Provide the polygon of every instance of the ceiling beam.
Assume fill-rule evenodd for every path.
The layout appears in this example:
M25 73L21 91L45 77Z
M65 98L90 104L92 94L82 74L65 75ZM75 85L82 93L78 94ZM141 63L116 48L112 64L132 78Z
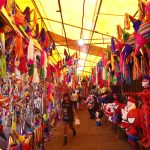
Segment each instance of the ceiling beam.
M69 26L80 29L82 28L79 26L74 25L70 24L64 22L63 24ZM99 34L106 36L111 37L113 37L111 35L103 33L100 32L95 30L95 31L92 32ZM51 19L43 17L42 19L47 20L58 23L62 23L62 22ZM91 32L91 31L93 30L89 29L83 27L83 30ZM42 18L38 18L37 20L38 20Z
M77 46L79 44L75 44L65 45L61 44L63 45L56 45L56 47L62 46L66 46L64 47L69 46ZM109 42L105 43L90 43L93 44L97 45L100 44L112 44ZM90 45L88 44L83 44L86 45Z
M92 55L96 56L97 52L99 57L100 56L101 58L102 54L102 50L103 51L106 49L104 48L99 45L91 45L89 50L89 54ZM57 41L59 42L55 42L59 45L64 45L64 49L66 45L65 46L66 42L65 44L61 42L60 41L65 41L65 37L59 35L51 32L51 35L55 41ZM79 45L78 47L77 42L78 41L74 40L67 38L68 40L68 45L72 45L68 47L73 50L74 50L79 52ZM81 48L83 49L81 49L82 51L81 52L86 53L86 51L88 48L88 46L87 45L83 45ZM99 50L99 54L98 52Z
M66 43L68 49L68 53L69 53L69 49L68 44L66 32L65 30L63 18L61 5L60 0L58 0L59 10L61 18L63 30L64 30L65 37Z
M85 0L83 0L83 7L82 20L82 25L80 35L80 39L83 39L83 33L84 21L84 15L85 11L84 13L85 9ZM79 58L80 56L81 47L79 45Z
M97 23L97 21L99 16L100 10L102 4L102 0L100 0L98 7L97 13L94 25L92 32L91 38L87 52L87 54L86 58L87 60L89 50L91 45L92 40L94 33ZM84 65L85 67L85 62Z

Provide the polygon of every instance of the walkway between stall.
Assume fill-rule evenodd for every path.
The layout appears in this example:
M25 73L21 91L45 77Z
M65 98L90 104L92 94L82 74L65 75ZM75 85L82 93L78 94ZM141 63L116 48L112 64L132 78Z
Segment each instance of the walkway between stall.
M75 137L72 136L72 132L70 130L69 135L69 140L67 145L65 146L63 146L63 130L62 125L59 125L56 129L54 136L50 141L46 143L46 150L133 150L134 148L130 146L126 139L117 138L117 137L113 130L111 130L111 129L107 122L103 122L103 126L97 127L96 128L95 121L96 120L90 120L89 117L88 112L85 110L83 110L78 112L78 116L81 122L81 125L77 126L76 125L77 131L77 136Z

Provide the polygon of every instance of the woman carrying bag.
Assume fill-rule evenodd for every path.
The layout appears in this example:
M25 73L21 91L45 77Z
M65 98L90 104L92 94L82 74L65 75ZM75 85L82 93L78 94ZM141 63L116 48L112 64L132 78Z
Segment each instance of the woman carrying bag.
M68 133L68 128L69 126L72 131L74 136L76 136L76 131L74 126L73 125L74 122L77 117L76 112L71 100L70 101L69 95L70 94L66 93L63 95L62 110L62 118L64 126L64 145L66 145L68 141L67 135Z

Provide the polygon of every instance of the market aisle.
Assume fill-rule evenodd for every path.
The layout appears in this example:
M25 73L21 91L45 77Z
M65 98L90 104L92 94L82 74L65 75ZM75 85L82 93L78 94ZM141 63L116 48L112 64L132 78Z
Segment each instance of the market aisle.
M109 129L106 123L104 123L104 125L100 127L96 127L95 122L95 120L91 120L88 118L89 116L87 111L79 111L78 114L79 119L81 120L81 124L80 126L76 126L77 128L77 137L74 137L73 138L71 130L69 133L69 140L67 145L65 146L63 146L63 132L62 125L61 125L56 128L56 132L54 134L54 138L46 144L46 150L133 150L133 146L132 148L127 141L128 140L123 140L116 138L115 133L114 134L113 130Z

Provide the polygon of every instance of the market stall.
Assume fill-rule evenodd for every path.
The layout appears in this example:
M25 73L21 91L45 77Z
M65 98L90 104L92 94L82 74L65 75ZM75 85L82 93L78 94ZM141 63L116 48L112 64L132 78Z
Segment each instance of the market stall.
M84 10L86 15L82 17L82 22L77 18L73 19L74 13L69 13L70 9L58 0L57 4L54 0L51 5L51 9L48 8L48 1L25 0L24 2L20 0L1 0L0 5L0 136L4 141L3 147L11 150L20 149L44 149L44 142L51 139L55 128L61 119L61 105L63 94L68 93L76 92L80 98L79 105L88 103L88 109L94 119L96 114L96 125L101 126L101 117L107 116L108 120L123 130L128 137L128 141L134 146L138 144L143 147L150 148L149 124L150 106L149 102L150 88L150 2L146 1L128 1L128 3L120 2L116 0L113 2L103 1L90 1L83 4L83 8L87 6L91 6L89 10ZM111 7L112 4L120 6L125 14L120 15L121 11ZM116 16L115 14L111 14L111 10L118 15L115 23L110 16ZM78 10L78 0L73 6ZM79 10L76 16L81 16L82 9ZM94 112L90 110L94 104L96 101ZM72 5L69 0L65 0L71 7ZM108 14L100 13L100 8L105 12ZM98 19L98 15L103 16L101 20ZM130 5L134 7L131 9L126 8ZM132 14L138 9L135 15ZM75 21L74 25L70 24ZM105 7L108 2L110 4ZM85 23L87 27L84 28ZM63 18L63 12L65 17ZM94 40L99 42L93 42Z

